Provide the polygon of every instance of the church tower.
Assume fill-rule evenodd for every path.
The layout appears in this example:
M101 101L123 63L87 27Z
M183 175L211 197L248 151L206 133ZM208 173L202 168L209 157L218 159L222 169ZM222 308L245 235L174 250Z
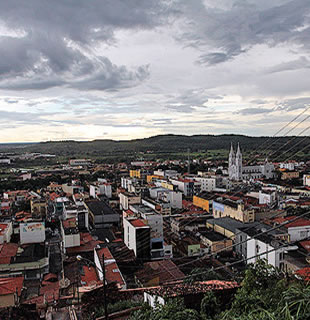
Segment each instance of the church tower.
M234 152L232 142L231 145L231 149L229 154L228 167L229 178L232 179L234 179L235 173L235 154Z
M229 178L232 180L241 180L242 178L242 155L239 144L238 142L237 152L235 153L233 149L233 145L231 143L231 149L229 155L228 164L228 168Z
M242 178L242 155L239 144L238 142L238 146L235 160L236 170L236 180L241 180Z

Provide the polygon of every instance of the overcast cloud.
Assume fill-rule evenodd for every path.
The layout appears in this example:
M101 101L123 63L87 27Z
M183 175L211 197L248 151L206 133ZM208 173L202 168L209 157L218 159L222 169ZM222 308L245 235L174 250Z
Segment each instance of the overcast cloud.
M105 0L68 0L43 0L11 1L0 0L0 117L1 133L0 142L33 141L52 139L94 139L103 138L124 139L139 138L163 133L204 134L238 133L252 135L272 135L287 122L310 106L310 92L308 81L310 74L310 8L308 0L204 0ZM292 133L296 134L310 123L305 122Z

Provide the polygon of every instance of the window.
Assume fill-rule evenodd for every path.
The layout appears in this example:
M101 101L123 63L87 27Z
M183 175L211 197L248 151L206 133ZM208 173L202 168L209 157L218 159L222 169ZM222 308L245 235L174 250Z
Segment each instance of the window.
M308 233L307 231L300 231L300 237L302 238L306 238Z

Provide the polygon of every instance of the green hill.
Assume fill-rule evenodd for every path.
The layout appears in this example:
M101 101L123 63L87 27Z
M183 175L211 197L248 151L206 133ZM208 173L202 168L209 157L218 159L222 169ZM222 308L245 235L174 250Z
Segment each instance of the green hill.
M148 138L122 141L108 140L97 140L84 142L72 141L59 141L43 142L31 145L26 145L22 148L14 149L19 152L34 152L49 153L66 156L85 155L93 156L100 155L112 155L151 151L155 153L171 153L186 152L189 148L192 153L203 150L218 150L222 149L229 150L232 142L236 148L238 141L243 151L257 150L261 152L264 150L273 151L278 150L277 153L288 151L292 152L302 150L309 151L309 147L310 137L253 137L241 135L194 135L192 136L167 134L155 136Z

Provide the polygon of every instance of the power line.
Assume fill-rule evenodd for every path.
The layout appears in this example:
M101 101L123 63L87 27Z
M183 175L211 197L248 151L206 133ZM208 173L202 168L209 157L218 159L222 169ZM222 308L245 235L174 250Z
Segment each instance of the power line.
M299 219L304 216L308 215L310 212L310 211L307 211L307 212L288 221L286 221L272 228L265 231L263 231L257 234L251 238L245 240L239 243L236 243L232 245L225 248L220 249L213 253L204 255L204 256L189 262L182 264L179 265L175 268L172 269L179 269L179 267L181 267L192 264L207 258L212 258L210 257L214 256L223 251L225 251L228 249L233 248L240 244L245 243L260 236L264 234L266 234L272 231L280 228L286 224L293 222ZM158 273L154 275L159 275L163 272L158 272L160 273Z

